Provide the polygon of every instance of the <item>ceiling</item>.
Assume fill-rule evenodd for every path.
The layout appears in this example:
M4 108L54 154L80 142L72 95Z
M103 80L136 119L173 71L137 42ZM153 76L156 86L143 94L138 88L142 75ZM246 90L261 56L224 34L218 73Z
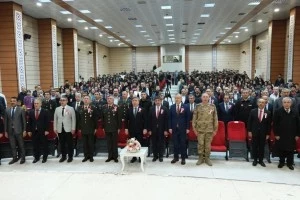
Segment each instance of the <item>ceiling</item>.
M83 20L74 14L62 14L61 11L66 11L56 3L58 0L25 0L12 0L22 6L24 14L37 18L54 18L57 22L57 26L61 28L73 28L77 29L79 35L102 44L109 47L127 46L125 42L133 46L159 46L163 44L169 44L178 43L188 45L203 45L214 44L228 32L233 27L259 5L247 5L253 2L260 2L265 1L237 0L65 0L64 2L74 9L81 11L86 9L91 13L80 13L92 20L97 25L77 20ZM275 0L264 8L248 21L240 26L235 32L222 40L221 43L230 44L237 44L249 39L251 35L256 35L268 29L268 21L289 18L289 11L296 6L300 6L300 0ZM108 29L109 35L98 27L112 26ZM171 9L162 9L161 6L171 6ZM205 7L205 5L214 3L214 7ZM275 7L279 9L279 13L274 11ZM172 17L172 19L164 19L165 16ZM95 20L101 18L101 22ZM1 3L7 0L0 0ZM257 21L262 19L262 23ZM172 26L167 26L167 24L172 24ZM39 7L36 3L40 3ZM205 17L208 13L209 17Z

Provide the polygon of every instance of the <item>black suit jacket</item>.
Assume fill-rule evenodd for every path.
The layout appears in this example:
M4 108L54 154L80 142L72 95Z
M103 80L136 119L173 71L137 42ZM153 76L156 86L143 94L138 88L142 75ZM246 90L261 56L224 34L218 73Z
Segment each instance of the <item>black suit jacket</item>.
M228 111L226 113L225 107L225 103L223 102L219 104L218 111L218 117L219 121L224 121L222 122L226 123L230 121L233 121L234 119L234 104L229 102L228 105L229 103L228 107Z
M133 107L132 107L128 109L126 118L125 123L125 128L128 129L130 136L131 137L132 137L137 133L142 134L143 130L146 129L147 129L147 125L146 114L145 110L143 108L139 107L138 110L136 114L136 116L134 116L133 111Z
M94 132L97 128L98 124L98 119L97 108L94 106L90 105L89 104L88 109L84 109L84 104L77 109L77 125L78 130L81 130L82 134L94 134Z
M164 131L168 131L168 109L163 106L160 107L160 111L157 119L156 114L156 106L153 106L150 111L149 117L148 130L153 132L151 133L154 134L163 134Z
M249 115L248 122L247 126L248 132L252 132L253 137L254 136L263 135L269 135L271 130L271 124L272 120L270 111L267 111L265 108L264 111L262 120L260 123L259 117L258 108L254 108L256 109L252 109Z
M41 108L38 119L35 118L35 109L30 110L28 115L28 119L29 131L33 133L36 131L38 131L38 133L44 134L45 131L49 131L49 124L50 120L48 111L42 108Z

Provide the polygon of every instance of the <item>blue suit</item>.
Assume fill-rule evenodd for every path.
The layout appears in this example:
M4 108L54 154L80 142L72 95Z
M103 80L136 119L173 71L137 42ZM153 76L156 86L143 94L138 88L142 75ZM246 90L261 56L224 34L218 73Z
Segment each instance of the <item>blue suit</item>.
M184 159L186 158L187 150L186 144L186 140L187 136L185 131L189 129L190 121L190 111L188 106L181 103L180 109L178 114L177 109L177 105L173 104L170 109L169 114L168 121L169 119L169 128L172 129L172 137L174 145L174 158L177 159L179 158L179 154L181 154L181 158Z
M233 121L234 119L234 104L230 102L228 104L228 109L226 112L225 107L225 103L223 102L224 103L220 103L219 106L218 113L218 117L219 121L223 121L226 125L229 121Z

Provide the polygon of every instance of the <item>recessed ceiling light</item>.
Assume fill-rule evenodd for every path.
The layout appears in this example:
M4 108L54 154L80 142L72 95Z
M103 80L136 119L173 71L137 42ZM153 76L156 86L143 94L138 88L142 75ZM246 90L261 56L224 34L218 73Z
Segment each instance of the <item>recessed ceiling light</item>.
M98 29L98 27L90 27L90 29Z
M215 6L215 3L206 3L204 6L204 7L209 8L211 8Z
M259 18L258 23L261 23L263 21L260 19Z
M128 42L132 41L128 39L126 41Z
M68 18L67 21L71 22L72 20L72 18Z
M120 36L120 38L125 38L127 36L122 36L124 35Z
M260 4L260 2L258 1L253 1L255 2L251 2L247 5L255 6Z
M40 2L45 3L51 2L51 0L39 0Z
M113 40L110 40L110 42L113 42Z
M101 34L99 34L99 37L103 37L103 35Z
M224 32L219 33L222 35L227 34Z
M135 27L144 27L141 25L135 25Z
M245 32L248 32L248 29L245 29Z
M238 38L240 36L236 35L235 38Z
M166 30L169 32L173 32L175 30Z
M146 40L148 40L149 41L153 39L150 38Z
M114 37L111 36L106 37L110 39Z
M101 19L94 19L95 22L103 22L103 20Z
M172 16L164 16L164 19L172 19Z
M231 27L227 27L224 29L229 30L231 29Z
M202 28L199 28L194 31L197 31L202 30Z
M170 9L171 9L171 6L161 6L161 9L165 10Z
M67 11L59 11L63 14L71 14L71 12Z
M85 14L90 13L92 13L88 10L80 10L80 12Z
M174 34L170 34L167 36L174 36Z
M240 29L247 29L247 27L240 27Z
M148 35L144 35L144 37L151 37Z
M200 35L200 33L196 33L193 35Z
M200 17L206 18L210 16L209 14L201 14Z
M147 32L143 30L139 32L144 33Z
M112 26L105 26L106 29L112 29Z
M166 26L173 26L173 24L166 24Z
M83 23L87 21L84 20L76 20L80 23Z
M118 42L120 40L115 40L113 41Z
M169 40L174 40L176 38L169 38Z
M233 34L239 34L241 32L233 32Z
M35 4L39 7L43 6L42 5L42 3L38 2Z
M281 10L279 8L275 8L274 11L275 12L279 12Z
M175 41L170 41L171 43L175 43Z
M231 40L228 40L229 43L231 43Z
M85 30L88 30L88 27L85 27Z

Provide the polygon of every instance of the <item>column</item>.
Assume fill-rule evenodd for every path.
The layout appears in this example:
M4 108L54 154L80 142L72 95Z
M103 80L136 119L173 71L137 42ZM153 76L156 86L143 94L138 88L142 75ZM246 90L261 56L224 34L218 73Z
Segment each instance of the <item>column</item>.
M12 2L7 2L3 3L0 3L0 63L1 75L2 87L2 91L8 99L13 96L17 96L22 86L26 87L26 79L24 57L23 31L22 12L22 7L19 5Z
M93 41L93 62L94 68L93 66L94 72L94 78L97 78L98 74L99 76L99 72L98 68L99 70L98 63L98 46L96 41Z
M158 57L158 64L157 68L160 67L161 67L161 47L159 46L157 47Z
M255 55L256 47L256 36L251 36L250 41L250 66L251 68L250 77L252 80L255 76L255 67L256 69L255 63L256 55L255 57L256 53Z
M185 71L188 72L189 72L189 46L187 46L189 45L185 46Z
M57 32L56 21L52 19L39 19L38 22L39 44L39 50L40 72L40 83L42 87L42 88L47 89L51 86L55 88L59 87L58 83L58 79L57 56Z
M65 80L67 80L71 83L78 82L79 80L78 67L78 53L77 34L77 30L73 29L62 29L63 47L63 54L64 72L64 76Z

